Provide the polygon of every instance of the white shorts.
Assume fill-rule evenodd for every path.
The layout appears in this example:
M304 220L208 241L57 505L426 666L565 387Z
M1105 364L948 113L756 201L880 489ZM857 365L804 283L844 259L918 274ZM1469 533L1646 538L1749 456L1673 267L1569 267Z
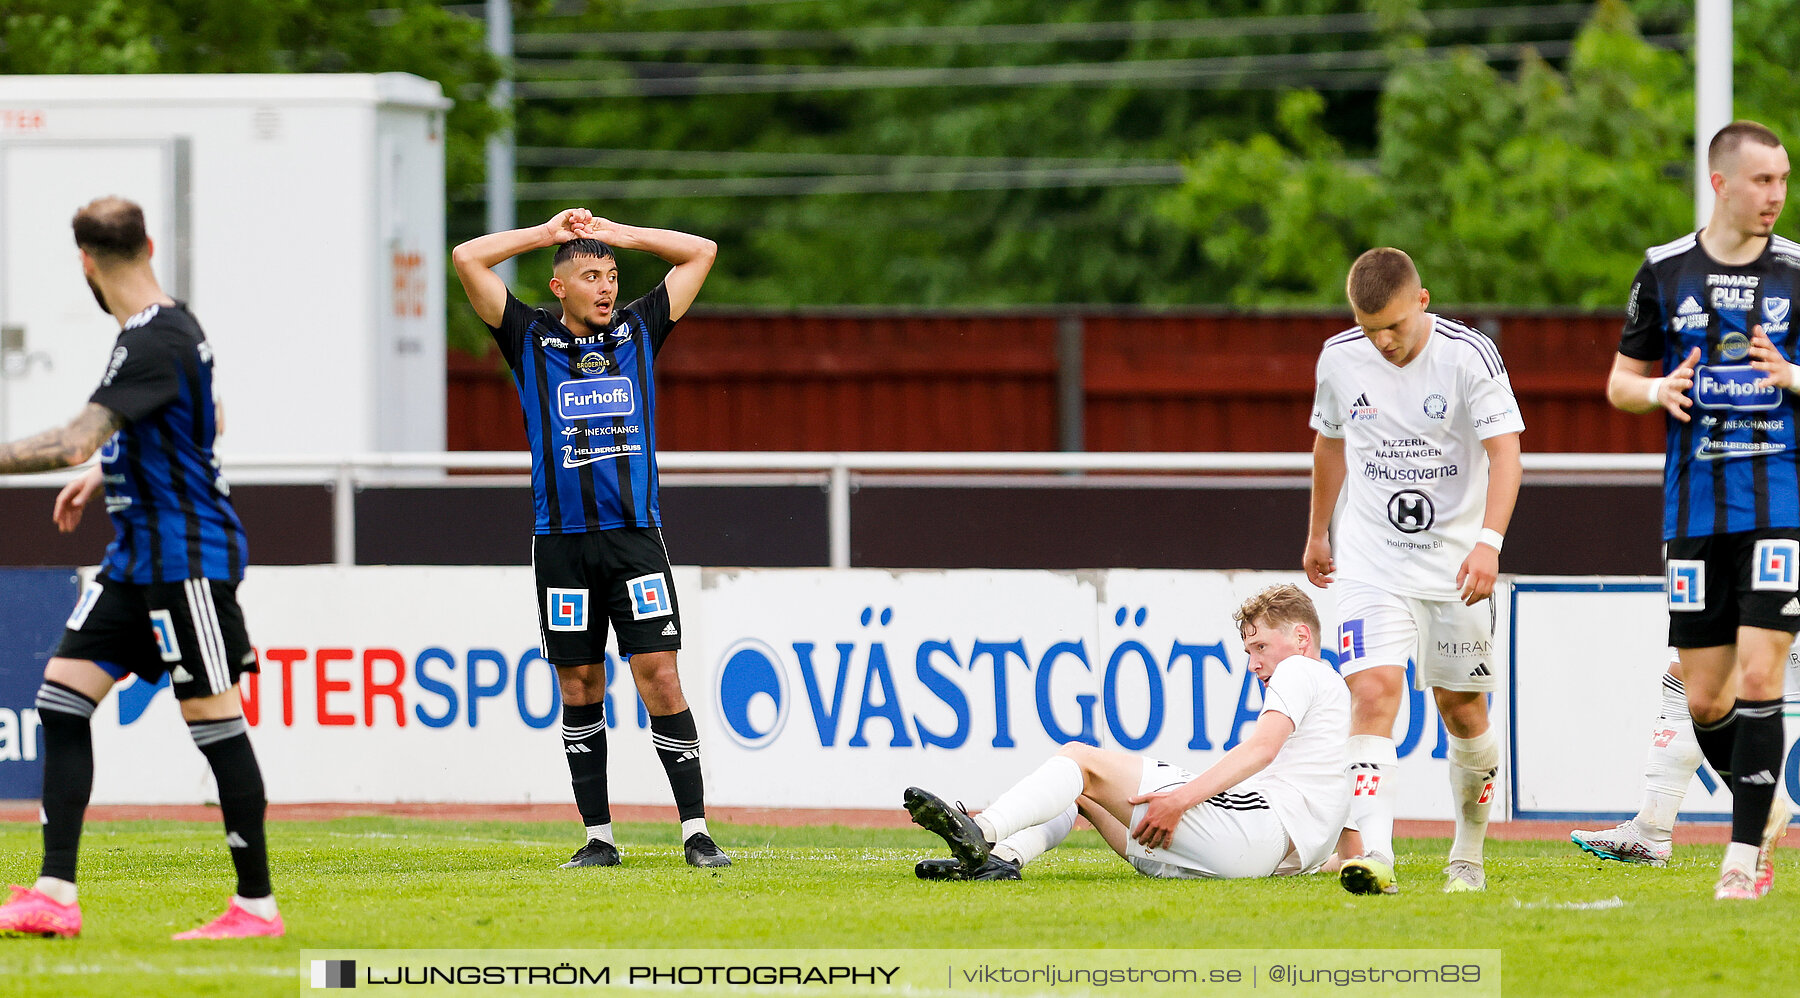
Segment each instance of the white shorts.
M1140 821L1148 805L1134 806L1127 834L1127 860L1142 874L1153 877L1238 879L1272 876L1290 850L1290 841L1271 807L1260 793L1226 791L1191 808L1181 817L1168 848L1149 850L1128 836ZM1139 795L1172 790L1192 781L1196 775L1170 764L1144 757Z
M1405 666L1410 657L1417 665L1413 681L1416 689L1434 688L1456 691L1493 692L1499 688L1501 664L1495 653L1494 630L1496 608L1492 598L1470 608L1459 601L1424 600L1392 594L1367 584L1346 580L1340 582L1338 644L1340 656L1339 671L1345 678L1370 667Z

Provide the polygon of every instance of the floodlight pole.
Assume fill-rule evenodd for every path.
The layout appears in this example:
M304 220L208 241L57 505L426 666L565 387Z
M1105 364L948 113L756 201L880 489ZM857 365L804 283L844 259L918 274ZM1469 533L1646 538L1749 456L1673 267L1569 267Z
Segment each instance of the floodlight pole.
M1695 226L1700 229L1706 225L1710 217L1714 201L1707 158L1707 149L1713 136L1733 119L1733 73L1732 0L1696 0L1695 37L1696 101L1695 170Z
M490 135L486 144L486 232L513 230L518 224L515 197L515 134L509 127ZM487 43L489 51L501 61L503 74L490 93L490 104L504 114L511 114L515 86L512 78L513 36L511 0L486 0ZM495 266L494 270L508 286L513 285L516 277L516 261L510 258Z

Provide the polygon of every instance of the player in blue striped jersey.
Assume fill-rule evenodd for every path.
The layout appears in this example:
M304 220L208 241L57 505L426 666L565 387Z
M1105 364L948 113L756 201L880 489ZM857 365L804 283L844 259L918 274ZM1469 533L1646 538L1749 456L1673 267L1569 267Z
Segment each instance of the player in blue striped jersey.
M711 240L680 232L618 224L579 208L562 211L543 225L481 236L457 246L451 257L474 309L489 327L515 379L531 451L535 514L533 558L544 657L556 667L563 706L563 739L575 798L586 829L586 841L565 866L611 866L621 862L613 837L606 774L605 649L609 619L649 716L652 738L676 798L687 862L705 867L730 865L707 830L696 724L680 687L676 661L681 631L678 601L662 537L657 485L654 362L671 329L694 303L718 249ZM561 316L527 306L511 295L492 267L523 252L556 246L550 290L561 303ZM619 271L613 247L649 252L672 266L662 282L642 298L620 306Z
M1740 121L1721 129L1708 146L1715 206L1705 229L1649 250L1632 286L1621 343L1606 387L1610 403L1630 413L1664 412L1668 430L1664 528L1671 643L1679 652L1696 737L1708 762L1726 781L1733 795L1732 836L1715 890L1717 899L1762 897L1772 882L1771 848L1785 831L1790 811L1776 793L1781 771L1783 664L1800 623L1800 452L1796 436L1800 369L1787 362L1800 346L1800 330L1790 326L1790 306L1800 288L1800 244L1772 234L1785 200L1791 164L1778 136L1757 123Z
M102 489L117 532L97 576L84 587L36 700L45 741L43 806L44 860L39 880L0 907L0 931L75 936L82 922L74 882L83 815L94 782L90 716L110 688L131 673L152 684L168 676L183 717L216 778L227 841L238 878L237 892L222 916L176 939L208 939L284 934L270 886L264 826L265 795L261 773L249 739L236 684L241 675L258 669L235 594L247 557L244 535L213 452L217 423L212 384L213 351L192 314L162 291L150 266L153 251L139 206L121 198L101 198L80 209L72 222L84 272L97 301L121 326L107 370L85 408L66 426L0 447L0 473L45 471L81 465L98 451L101 464L65 487L57 497L52 518L64 533L75 529L86 506Z

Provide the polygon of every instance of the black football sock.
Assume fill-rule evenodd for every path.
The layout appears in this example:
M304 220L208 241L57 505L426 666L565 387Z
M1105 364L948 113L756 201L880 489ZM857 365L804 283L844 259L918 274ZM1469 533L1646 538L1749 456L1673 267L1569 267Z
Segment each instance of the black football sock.
M1755 701L1741 699L1736 702L1737 730L1732 757L1732 841L1759 845L1780 778L1783 742L1782 699Z
M44 853L40 876L74 882L85 810L91 793L94 771L90 718L98 703L79 692L54 680L44 680L35 701L45 741L42 800Z
M582 705L564 705L562 715L562 735L574 796L584 825L589 828L609 824L611 820L607 776L607 740L604 700L592 704Z
M248 730L243 717L218 720L190 720L188 724L192 738L210 764L217 784L227 843L238 880L236 894L244 898L264 898L272 895L264 823L266 800L263 779L248 736Z
M1734 748L1738 723L1735 707L1722 718L1709 724L1703 724L1696 719L1692 722L1696 738L1708 763L1729 786L1732 770Z
M652 741L668 776L681 821L705 817L704 794L697 731L691 710L685 709L676 714L650 717Z

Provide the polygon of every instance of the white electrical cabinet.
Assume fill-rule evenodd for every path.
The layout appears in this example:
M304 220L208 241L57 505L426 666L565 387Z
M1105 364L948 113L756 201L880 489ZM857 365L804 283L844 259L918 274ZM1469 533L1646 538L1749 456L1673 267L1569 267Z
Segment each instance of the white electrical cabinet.
M167 294L188 303L216 348L216 387L225 412L227 452L281 454L443 450L445 429L444 290L444 112L450 105L437 83L405 74L370 75L0 76L0 439L13 439L65 423L77 413L104 373L118 324L99 310L81 274L70 223L77 208L100 195L120 195L142 204L154 249L154 268Z

